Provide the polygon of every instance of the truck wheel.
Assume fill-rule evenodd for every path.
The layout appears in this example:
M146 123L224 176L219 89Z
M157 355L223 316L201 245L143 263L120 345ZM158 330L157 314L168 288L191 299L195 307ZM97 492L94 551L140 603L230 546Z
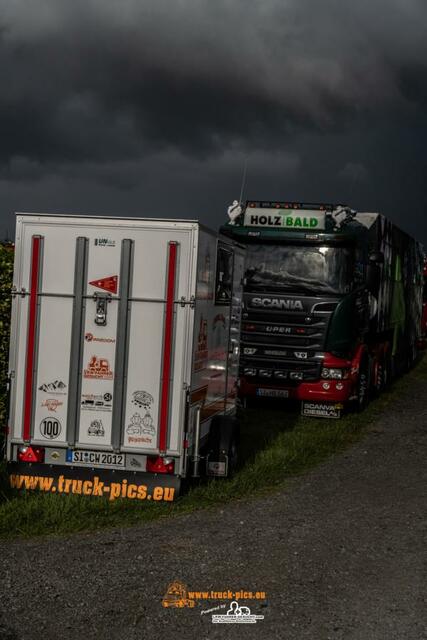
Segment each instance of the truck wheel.
M370 374L369 367L369 357L363 357L362 361L360 366L356 389L356 393L357 397L356 402L356 408L359 412L363 411L366 407L369 401Z
M230 477L234 472L237 465L240 434L238 421L233 416L214 416L211 424L207 449L206 470L207 476L218 477Z
M389 384L391 376L390 364L388 354L382 354L378 362L376 372L376 378L374 388L375 395L379 395L381 393L386 389Z
M393 377L393 364L391 355L390 350L387 350L384 357L384 382L383 389L387 389L390 387Z

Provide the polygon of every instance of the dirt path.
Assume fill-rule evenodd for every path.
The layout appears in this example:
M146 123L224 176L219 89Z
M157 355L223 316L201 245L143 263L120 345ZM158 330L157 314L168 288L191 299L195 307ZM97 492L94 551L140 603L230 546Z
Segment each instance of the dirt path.
M361 443L269 497L135 528L46 541L1 543L0 548L0 639L5 640L74 640L80 638L109 640L235 638L280 638L286 640L420 640L427 637L427 569L426 532L427 490L427 409L425 383L419 382L395 402ZM249 625L212 624L212 616L200 612L219 605L217 600L200 602L195 608L166 609L160 604L168 583L180 579L191 590L266 590L267 606L240 601L265 619Z

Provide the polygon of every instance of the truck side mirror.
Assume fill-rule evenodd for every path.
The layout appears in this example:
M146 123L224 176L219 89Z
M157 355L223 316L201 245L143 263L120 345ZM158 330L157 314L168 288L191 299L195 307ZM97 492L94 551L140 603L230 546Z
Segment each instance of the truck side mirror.
M369 292L376 297L378 296L380 285L380 275L381 275L379 266L374 262L367 264L366 273L366 286Z
M384 264L384 254L381 252L375 252L369 255L369 261L376 264Z

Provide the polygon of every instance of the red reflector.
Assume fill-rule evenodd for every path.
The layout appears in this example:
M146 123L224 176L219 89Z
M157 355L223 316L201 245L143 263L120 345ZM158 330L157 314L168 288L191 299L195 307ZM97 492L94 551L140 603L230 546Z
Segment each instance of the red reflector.
M166 473L170 474L174 473L174 468L175 460L165 459L159 456L157 457L147 457L147 463L146 468L147 472L158 473ZM165 460L169 460L166 463Z
M45 449L40 447L33 447L20 447L18 451L18 460L26 462L43 462L45 454Z
M305 332L306 332L304 328L297 328L296 331L296 333L301 334L305 334Z
M256 325L250 324L245 324L243 327L244 330L247 331L252 331L256 330Z

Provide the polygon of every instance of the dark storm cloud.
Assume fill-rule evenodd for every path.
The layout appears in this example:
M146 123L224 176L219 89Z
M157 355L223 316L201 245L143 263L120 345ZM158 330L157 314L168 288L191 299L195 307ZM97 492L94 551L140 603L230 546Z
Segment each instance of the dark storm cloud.
M190 153L203 154L237 141L262 147L279 141L300 127L336 128L362 113L372 114L378 108L403 109L406 101L414 102L421 95L416 86L420 62L427 49L422 35L427 12L421 3L378 0L368 3L319 2L304 0L251 2L243 1L129 2L63 2L56 0L31 3L17 1L4 8L1 41L2 85L7 87L0 99L1 153L4 160L16 155L59 160L139 156L156 149L173 146Z
M113 202L139 212L137 200L141 183L154 208L165 188L176 194L178 207L185 209L205 201L207 188L215 190L215 198L224 202L231 194L231 183L238 184L244 157L249 154L248 194L282 198L285 188L302 199L355 200L367 208L390 206L399 218L400 196L389 178L397 173L421 213L427 206L420 181L426 166L423 149L427 136L427 124L425 119L427 46L425 35L427 3L416 0L379 0L348 2L341 0L174 0L85 0L41 0L34 2L0 0L0 138L0 199L18 209L26 192L32 201L87 210L87 203L109 208Z

